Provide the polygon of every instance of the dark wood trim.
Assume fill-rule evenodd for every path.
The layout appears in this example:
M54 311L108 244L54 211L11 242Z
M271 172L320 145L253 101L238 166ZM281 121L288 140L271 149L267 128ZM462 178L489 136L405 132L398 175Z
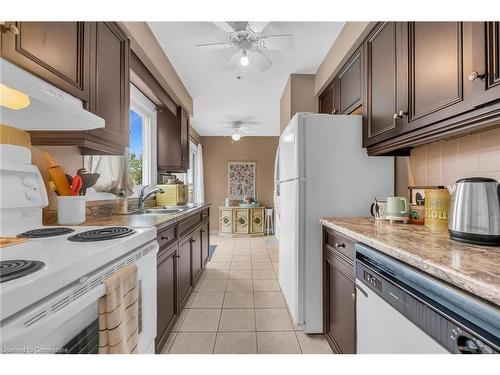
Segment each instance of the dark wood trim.
M131 82L146 96L157 105L162 105L166 107L175 114L177 113L177 105L174 101L163 88L153 75L134 52L130 51L130 69L136 74L130 76L132 77Z
M399 136L374 145L368 146L367 150L369 155L397 155L393 152L407 148L407 152L399 155L408 157L410 148L442 140L450 139L491 128L495 128L500 126L500 102L486 107L482 107L470 112L467 112L455 117Z

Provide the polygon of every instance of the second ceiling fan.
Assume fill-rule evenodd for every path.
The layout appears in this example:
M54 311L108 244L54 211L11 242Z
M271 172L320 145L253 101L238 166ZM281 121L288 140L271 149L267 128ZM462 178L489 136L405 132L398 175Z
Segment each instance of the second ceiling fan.
M198 44L197 47L216 50L233 48L235 52L224 65L224 70L232 70L240 63L243 67L254 63L261 71L265 71L271 67L272 62L269 58L263 51L272 50L285 50L291 48L293 44L293 34L263 35L261 34L268 24L268 22L215 22L213 23L228 35L228 41L203 44Z

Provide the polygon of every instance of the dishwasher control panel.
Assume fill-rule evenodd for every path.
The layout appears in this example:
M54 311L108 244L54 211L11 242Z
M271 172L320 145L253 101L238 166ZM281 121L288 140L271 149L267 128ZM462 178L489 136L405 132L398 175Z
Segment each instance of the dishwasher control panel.
M376 276L370 272L365 269L363 271L363 277L364 281L368 282L370 285L376 289L381 292L382 291L381 287L382 283L381 279Z

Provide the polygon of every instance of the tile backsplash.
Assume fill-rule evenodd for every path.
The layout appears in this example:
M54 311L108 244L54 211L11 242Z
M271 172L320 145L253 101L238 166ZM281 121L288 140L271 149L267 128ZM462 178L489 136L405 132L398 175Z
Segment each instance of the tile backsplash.
M452 184L460 178L478 176L495 178L500 181L500 127L459 138L434 143L414 148L409 159L409 185L425 186L434 185L447 185Z

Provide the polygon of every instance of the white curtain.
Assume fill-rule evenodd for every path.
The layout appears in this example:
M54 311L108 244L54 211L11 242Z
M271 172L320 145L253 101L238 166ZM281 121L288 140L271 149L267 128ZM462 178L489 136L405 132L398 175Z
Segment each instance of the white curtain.
M99 173L100 177L94 187L99 192L108 192L120 197L131 196L133 192L134 183L128 171L128 151L122 156L86 156L85 164L86 168L89 173Z
M197 203L205 203L204 196L204 179L203 164L202 145L198 144L197 148L194 174L194 196Z

